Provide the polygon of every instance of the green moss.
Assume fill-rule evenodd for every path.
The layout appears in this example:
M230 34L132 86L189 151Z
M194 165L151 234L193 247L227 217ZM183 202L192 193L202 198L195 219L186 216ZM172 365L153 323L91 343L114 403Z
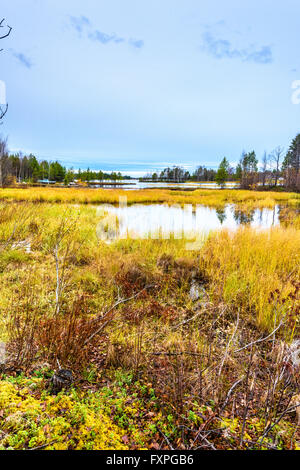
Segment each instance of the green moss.
M25 263L28 263L31 259L31 258L30 254L26 253L25 251L19 250L8 250L10 251L5 251L0 254L0 266L3 270L9 264L21 265Z

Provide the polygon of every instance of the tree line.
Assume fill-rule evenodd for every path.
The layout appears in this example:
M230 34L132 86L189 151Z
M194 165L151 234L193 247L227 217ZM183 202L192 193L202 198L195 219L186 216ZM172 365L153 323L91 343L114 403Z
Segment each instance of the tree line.
M178 166L174 166L173 168L168 167L159 173L148 174L145 178L141 178L141 180L164 181L174 182L195 181L214 181L216 176L216 171L213 169L209 169L204 166L199 166L195 172L191 174L191 173L183 168Z
M146 181L183 182L187 181L202 182L214 181L221 187L225 187L226 182L238 182L241 188L248 189L258 187L272 187L283 186L290 190L300 191L300 134L298 134L292 142L286 155L282 147L278 147L269 154L265 152L260 164L255 151L243 152L239 162L236 167L231 167L227 158L223 158L217 170L200 166L192 173L179 166L165 169L159 173L149 174L140 180ZM109 180L114 181L130 179L130 176L122 176L120 172L106 173L102 171L82 170L68 169L57 161L50 162L46 160L39 161L33 154L25 155L21 153L9 154L6 140L0 138L0 186L7 186L21 182L35 183L43 181L68 184L74 181L90 182L94 180L99 181Z
M300 191L300 133L293 140L286 155L282 148L278 147L269 154L265 152L260 163L254 151L243 153L238 164L235 168L231 166L227 158L223 158L217 170L200 166L192 173L179 166L165 169L159 173L150 174L140 180L179 182L191 181L198 182L216 182L220 187L225 187L226 182L239 182L240 187L244 189L256 188L256 186L271 187L283 186L294 191ZM116 181L130 179L130 176L122 176L120 172L106 173L102 171L82 170L68 169L58 161L50 162L46 160L39 161L33 154L25 155L21 153L9 154L6 140L0 138L0 186L7 186L22 182L35 183L43 181L68 184L74 181L90 182L94 180L101 181L109 180Z
M286 154L284 153L284 149L280 146L274 149L269 155L265 151L260 167L255 151L252 151L248 153L244 152L235 170L234 179L240 182L240 187L244 189L254 188L258 185L264 187L276 187L280 184L290 190L296 191L300 191L300 133L293 140ZM225 157L221 163L216 174L215 180L221 187L225 186L226 182L231 180L232 172L228 161Z
M296 191L300 191L300 134L298 134L292 142L286 155L282 147L276 147L269 155L265 151L260 164L255 151L248 152L243 152L239 162L236 167L232 167L227 158L223 158L217 170L207 168L204 166L200 166L192 173L179 166L175 166L172 168L166 168L159 173L155 172L140 179L146 181L183 182L187 181L204 182L215 182L221 187L225 187L227 182L238 182L240 187L244 189L250 189L258 186L263 187L272 187L283 186L290 190Z
M129 177L124 177L119 173L114 172L108 173L101 171L92 171L89 169L83 171L80 169L76 171L73 169L68 169L58 161L50 162L46 160L39 161L33 154L25 155L21 153L9 154L6 140L0 139L0 186L7 186L19 183L34 183L43 182L63 183L67 185L76 180L84 182L89 182L95 180L103 181L108 180L116 181L124 179L129 179Z

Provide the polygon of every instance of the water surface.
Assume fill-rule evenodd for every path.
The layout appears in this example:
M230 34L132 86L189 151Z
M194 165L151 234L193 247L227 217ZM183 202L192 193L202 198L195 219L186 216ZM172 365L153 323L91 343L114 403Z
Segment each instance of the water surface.
M94 180L92 183L94 188L105 188L103 189L121 188L127 190L153 189L168 189L172 188L181 189L221 189L216 183L210 182L211 183L199 182L168 183L160 182L144 182L137 180L122 181L118 182L109 181L107 180L102 182ZM237 183L232 182L230 183L226 183L226 189L232 189L236 187Z
M268 229L280 224L279 217L280 208L277 206L272 209L267 208L250 210L246 212L240 210L234 205L228 205L222 209L211 208L201 205L194 206L188 205L182 207L179 205L168 206L167 204L135 204L130 206L118 207L102 205L100 211L107 211L109 216L104 223L108 223L110 232L111 233L115 231L117 238L125 238L128 236L135 238L156 238L158 237L169 238L170 234L174 234L178 238L189 237L195 234L203 233L206 234L211 231L225 229L235 230L242 225L247 225L259 229Z

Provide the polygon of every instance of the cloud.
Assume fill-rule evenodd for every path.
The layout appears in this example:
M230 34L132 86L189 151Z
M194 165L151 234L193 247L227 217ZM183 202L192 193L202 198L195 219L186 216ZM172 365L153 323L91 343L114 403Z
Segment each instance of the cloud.
M130 45L136 48L141 49L143 46L144 48L144 41L142 40L131 39L128 41Z
M93 29L91 21L87 17L83 16L77 17L70 16L70 25L78 34L80 37L85 31L87 34L87 36L91 41L98 42L103 45L106 45L110 43L119 44L126 43L135 48L140 49L144 46L144 41L139 39L126 39L121 37L114 33L110 34L97 30Z
M121 43L125 41L125 39L117 36L115 34L109 35L98 30L96 30L91 33L88 34L89 39L100 42L100 43L105 44L103 45L110 43L108 42Z
M11 51L12 55L20 62L20 64L29 69L33 66L33 64L30 58L26 57L23 53L18 53L12 50Z
M273 56L272 51L270 46L263 46L259 49L255 49L253 45L246 48L242 48L240 49L233 47L230 41L226 39L218 39L213 36L210 32L203 33L203 42L202 49L206 52L217 59L221 59L225 58L230 59L239 59L246 62L253 62L259 64L269 64L273 62Z
M90 20L86 17L84 16L76 17L70 16L71 27L72 26L81 36L81 34L85 28L90 26L91 24Z
M245 56L244 60L248 61L252 61L259 64L269 64L273 62L273 55L272 50L270 46L262 46L260 50L256 50L252 52L248 50L244 51L245 55Z

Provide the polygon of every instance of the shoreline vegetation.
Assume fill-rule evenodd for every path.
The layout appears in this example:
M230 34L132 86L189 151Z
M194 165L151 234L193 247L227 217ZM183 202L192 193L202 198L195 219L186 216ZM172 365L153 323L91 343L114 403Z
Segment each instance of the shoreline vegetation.
M25 189L5 188L0 190L0 201L15 202L47 203L90 204L118 204L120 197L126 197L129 204L165 203L170 205L175 204L201 204L212 207L219 207L228 204L233 204L258 208L261 207L271 208L278 204L285 204L294 207L300 206L300 193L273 191L261 191L229 189L217 190L219 189L199 189L188 191L164 189L143 189L135 191L128 191L121 189L100 189L78 188L27 188Z
M300 228L298 211L299 194L225 190L202 190L191 193L141 190L136 192L112 190L30 188L25 190L0 189L0 341L6 353L0 368L0 449L90 450L121 449L183 450L232 449L299 449L299 352L300 278L299 274ZM245 225L236 231L225 230L209 233L198 251L188 251L184 239L134 240L130 238L107 244L97 239L97 225L103 216L92 203L117 202L120 195L127 195L130 202L198 203L216 206L233 202L243 205L245 210L254 205L270 207L282 201L285 205L280 226L260 232ZM73 382L54 390L51 386L62 369L72 372Z
M165 182L179 183L204 182L214 181L220 188L224 188L228 182L237 183L241 189L276 188L300 192L300 133L293 140L286 155L282 147L275 148L270 154L264 153L260 165L255 151L243 152L236 167L232 167L228 159L224 156L217 170L203 166L199 166L191 173L181 166L175 166L166 168L160 172L151 173L140 179L140 182ZM64 167L59 161L39 161L34 154L24 155L20 153L10 155L6 140L0 137L0 187L11 186L18 184L54 184L59 183L68 186L72 185L79 186L98 183L105 185L107 181L111 181L113 185L132 180L130 176L123 175L119 172L114 171L110 173L88 169L84 170Z

